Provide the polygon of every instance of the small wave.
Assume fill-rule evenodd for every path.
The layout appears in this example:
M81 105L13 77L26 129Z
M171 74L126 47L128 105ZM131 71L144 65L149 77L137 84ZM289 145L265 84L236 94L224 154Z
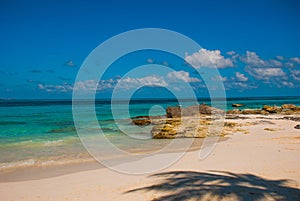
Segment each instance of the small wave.
M26 167L35 165L35 160L33 159L27 159L29 160L25 160L14 162L4 163L0 163L0 170L3 170L12 168L21 167Z
M56 145L61 144L65 141L63 140L58 140L54 141L48 141L44 142L44 145L47 146L52 146Z
M59 166L63 165L72 164L85 163L94 161L94 159L90 157L86 156L87 157L81 158L58 159L53 158L55 159L48 158L48 160L39 160L31 159L18 161L14 162L0 163L0 173L9 172L9 171L18 169L36 167L44 167Z

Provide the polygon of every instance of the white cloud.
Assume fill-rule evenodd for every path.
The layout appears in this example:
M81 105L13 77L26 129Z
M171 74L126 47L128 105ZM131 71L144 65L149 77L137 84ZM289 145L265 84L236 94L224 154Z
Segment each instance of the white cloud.
M174 71L169 73L168 72L167 77L171 80L177 79L182 80L186 82L200 82L202 81L197 78L190 77L190 76L189 72L181 71Z
M79 81L74 84L74 86L70 85L71 84L64 83L60 85L45 85L38 82L38 88L45 91L50 92L65 92L73 90L78 90L87 92L96 90L99 91L109 89L114 89L117 85L119 89L125 89L138 88L142 86L155 86L166 87L171 86L173 87L181 81L192 83L198 83L202 81L197 78L190 76L189 72L181 71L174 71L168 73L164 76L152 75L138 78L126 77L123 78L117 77L105 80L99 80L101 81L93 80L89 80Z
M174 72L170 72L165 76L163 76L153 75L140 78L134 78L126 77L120 80L118 80L118 87L126 89L135 88L142 86L157 86L166 87L176 83L178 83L178 81L182 81L191 83L194 82L201 82L201 80L190 76L189 72L181 71L172 71Z
M286 76L286 73L280 68L263 68L247 67L245 70L251 75L257 79L262 80L269 80L271 76L272 77L275 77Z
M277 60L269 60L269 66L276 67L282 67L282 62L281 62Z
M223 82L227 81L227 77L224 77L219 75L211 78L212 81L217 81L215 82L219 81L222 81Z
M167 61L163 61L162 64L162 65L167 66L169 66L169 63Z
M76 67L76 64L71 60L70 60L64 63L66 64L63 65L70 67Z
M250 87L245 83L237 82L236 82L231 84L235 85L233 86L239 87L245 89Z
M290 68L294 68L296 65L294 63L290 62L286 62L285 65L286 67Z
M290 61L295 62L295 63L300 64L300 58L296 57L292 58L290 58Z
M248 78L245 76L246 75L238 72L236 72L235 74L237 81L243 82L248 81Z
M276 56L276 59L280 60L284 60L284 57L282 56Z
M154 59L150 58L148 58L147 61L147 63L154 63Z
M234 51L230 51L228 52L225 53L231 56L236 54L236 52Z
M42 83L38 84L38 88L47 92L67 92L72 90L73 88L73 86L66 83L64 83L60 85L49 85L41 84Z
M284 81L282 83L283 86L290 87L294 87L294 84L292 82Z
M163 77L152 75L153 76L148 76L141 78L133 78L127 77L119 80L118 83L118 88L128 89L132 88L136 88L142 86L160 86L164 87L168 86L168 84L164 79Z
M224 58L224 56L222 56L220 50L207 50L203 48L196 52L191 55L185 55L185 61L192 65L193 67L198 68L204 67L219 68L233 67L233 64L230 58Z
M225 82L224 84L226 89L229 90L227 89L232 89L240 91L244 91L245 90L258 88L257 84L256 86L255 83L243 82L238 82L234 81L232 82Z
M277 67L281 67L283 66L282 62L279 61L274 59L266 60L261 59L255 52L246 51L246 55L240 57L240 60L248 65L248 66L260 68L263 67L272 67L270 68Z
M294 79L298 81L300 81L300 70L291 70L291 74Z
M74 84L74 90L83 91L89 91L96 90L98 85L98 82L95 80L87 80L83 81L79 81Z
M246 56L241 58L242 61L251 66L259 67L263 67L266 66L266 62L264 60L260 59L260 57L254 52L246 51Z
M274 59L264 60L262 59L254 52L247 51L245 56L240 56L240 61L244 62L246 65L245 71L249 73L250 75L259 80L270 80L271 78L275 78L281 80L286 80L287 78L286 74L282 69L282 67L287 66L286 62L284 65L281 61ZM283 57L282 56L278 56L275 58L279 59L283 59Z

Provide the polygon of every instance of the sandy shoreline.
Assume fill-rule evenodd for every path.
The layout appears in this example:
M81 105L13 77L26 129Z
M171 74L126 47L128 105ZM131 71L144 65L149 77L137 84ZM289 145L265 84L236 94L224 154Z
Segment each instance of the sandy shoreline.
M101 166L96 164L92 169L87 165L80 169L72 171L65 169L61 173L50 177L36 178L32 180L22 179L20 174L19 179L9 181L9 178L4 178L0 183L0 200L128 200L205 200L212 199L219 200L223 199L228 200L295 200L300 199L300 162L299 158L300 152L300 130L293 128L300 122L277 118L281 116L269 116L251 115L251 119L230 119L225 121L243 123L242 129L249 132L238 132L228 135L229 139L218 143L212 153L203 160L199 160L199 151L187 152L181 159L171 166L159 172L143 175L135 175L123 174L104 168L97 168ZM153 163L159 162L154 159Z

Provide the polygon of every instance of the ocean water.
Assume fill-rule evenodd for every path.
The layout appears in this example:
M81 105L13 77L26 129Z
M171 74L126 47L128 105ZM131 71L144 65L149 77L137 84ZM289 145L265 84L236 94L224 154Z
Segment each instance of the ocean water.
M0 171L9 168L37 165L47 165L65 163L79 162L92 159L81 144L74 125L72 111L72 100L0 100ZM169 143L169 140L155 140L149 139L150 133L150 129L144 129L142 133L134 133L142 131L136 127L125 121L128 117L126 111L128 111L128 105L121 101L114 104L118 115L113 116L110 101L104 100L98 100L95 104L95 109L97 117L97 121L101 127L103 134L107 136L112 142L121 148L125 148L133 151L150 151L155 149L159 149ZM177 100L132 100L129 106L129 114L131 117L143 115L164 115L166 107L178 105ZM234 103L244 104L243 109L249 108L251 109L260 108L264 105L280 105L286 103L300 105L300 97L273 97L271 98L231 98L227 99L227 110L232 109L231 105ZM118 125L126 127L129 132L146 136L144 140L136 142L131 140L119 129ZM183 107L195 104L195 102L189 100L185 100L181 103ZM210 104L210 99L199 99L197 103L203 103ZM85 122L89 125L90 112L85 110L86 114ZM91 137L93 137L93 127L96 124L90 124L91 130Z

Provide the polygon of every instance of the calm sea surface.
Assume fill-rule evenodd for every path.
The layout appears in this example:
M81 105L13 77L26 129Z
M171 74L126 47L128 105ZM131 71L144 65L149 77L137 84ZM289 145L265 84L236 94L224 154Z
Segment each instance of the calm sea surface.
M0 100L0 169L20 166L37 165L43 165L76 161L85 160L90 157L81 144L74 125L72 111L72 101L66 100ZM127 118L128 105L120 101L114 105L118 113L117 117L112 115L110 101L99 100L94 104L98 122L104 134L115 144L122 148L126 146L133 150L142 151L149 149L158 148L168 142L165 140L156 140L148 139L144 140L140 143L128 139L128 136L122 133L118 127L119 124L127 128L126 130L133 133L141 131L126 121L121 121ZM180 104L175 100L135 100L130 102L129 109L129 115L132 117L142 115L164 115L166 107ZM246 105L242 108L261 108L264 104L273 105L280 105L286 103L300 105L300 97L274 97L270 98L232 98L227 100L227 109L231 109L232 103L239 103ZM180 103L183 107L195 104L193 101L186 100ZM135 133L141 135L150 136L150 129L144 129L143 133ZM210 99L199 99L197 103L205 103L210 104ZM86 121L89 126L89 113L87 110ZM92 128L96 125L91 124L91 136L93 136ZM118 123L113 120L116 119Z

